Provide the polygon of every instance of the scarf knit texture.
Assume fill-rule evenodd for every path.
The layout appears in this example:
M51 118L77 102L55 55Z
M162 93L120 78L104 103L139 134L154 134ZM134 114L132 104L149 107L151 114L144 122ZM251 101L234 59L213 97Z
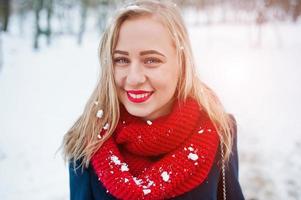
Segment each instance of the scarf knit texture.
M175 100L170 114L158 118L153 121L145 121L141 118L130 115L123 106L120 106L120 119L114 133L98 150L93 156L91 160L92 166L98 177L98 179L105 187L110 194L119 199L129 200L146 199L169 199L180 195L193 189L202 183L206 178L213 164L219 143L219 138L216 129L206 113L201 108L195 100L190 98L183 102ZM102 130L100 134L103 135L106 131Z

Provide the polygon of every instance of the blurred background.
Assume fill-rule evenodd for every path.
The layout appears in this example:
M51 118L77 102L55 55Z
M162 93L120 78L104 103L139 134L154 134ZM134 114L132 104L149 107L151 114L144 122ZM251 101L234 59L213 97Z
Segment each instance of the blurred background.
M98 45L103 31L113 13L126 1L118 0L111 1L105 0L0 0L0 200L28 199L33 200L69 200L68 171L58 150L65 132L70 128L82 111L95 85L99 75L98 54ZM301 0L174 0L182 11L190 36L200 76L218 95L229 113L234 114L238 123L238 145L240 164L240 180L246 199L252 200L263 199L276 200L280 199L289 200L301 199L301 92L300 88L301 82Z

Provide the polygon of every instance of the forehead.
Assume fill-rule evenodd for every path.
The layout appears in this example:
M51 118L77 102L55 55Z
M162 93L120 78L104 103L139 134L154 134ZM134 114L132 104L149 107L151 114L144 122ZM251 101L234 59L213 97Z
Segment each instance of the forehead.
M167 27L157 17L153 16L141 16L129 19L128 19L123 22L120 28L119 35L116 47L116 49L122 48L141 49L149 48L158 49L173 49L173 42Z

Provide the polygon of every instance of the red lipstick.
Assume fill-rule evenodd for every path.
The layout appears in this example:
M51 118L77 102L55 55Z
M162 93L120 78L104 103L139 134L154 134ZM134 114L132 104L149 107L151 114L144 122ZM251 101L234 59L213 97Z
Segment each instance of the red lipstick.
M149 91L139 90L127 90L126 93L127 91L127 96L130 101L136 103L140 103L144 102L148 99L149 99L153 92Z

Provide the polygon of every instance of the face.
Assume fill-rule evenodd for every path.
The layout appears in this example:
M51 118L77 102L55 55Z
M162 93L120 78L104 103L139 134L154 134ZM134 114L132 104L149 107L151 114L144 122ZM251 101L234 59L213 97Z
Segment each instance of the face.
M179 74L179 68L176 57L176 51L171 38L166 27L157 19L151 16L144 16L137 18L127 20L121 25L117 44L113 54L114 70L114 76L119 100L130 114L140 117L144 119L152 120L165 115L171 111L172 107Z

